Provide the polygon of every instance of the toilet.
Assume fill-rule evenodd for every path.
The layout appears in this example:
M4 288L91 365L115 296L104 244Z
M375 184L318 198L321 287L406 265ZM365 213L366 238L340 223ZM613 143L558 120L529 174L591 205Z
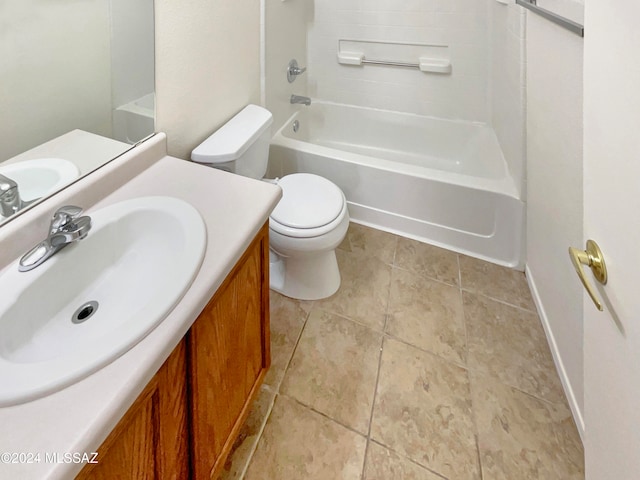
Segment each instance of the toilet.
M282 189L284 195L271 214L269 221L270 255L270 288L286 296L297 299L314 300L325 298L334 294L340 286L340 277L335 250L345 237L350 222L345 196L338 186L321 176L304 173L295 173L273 180L264 180L278 184ZM267 170L272 114L267 110L257 105L248 105L240 112L193 150L191 157L193 161L233 173L262 180Z

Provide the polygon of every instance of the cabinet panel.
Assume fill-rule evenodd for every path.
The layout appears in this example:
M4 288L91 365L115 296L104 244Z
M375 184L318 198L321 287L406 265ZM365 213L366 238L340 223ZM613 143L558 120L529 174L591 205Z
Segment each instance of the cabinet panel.
M193 470L196 479L215 478L224 461L269 365L268 344L268 230L266 224L190 330L188 337L192 408L192 436Z
M188 442L186 400L186 343L182 341L109 436L98 450L98 463L87 465L78 475L77 479L108 480L119 478L133 480L173 479L178 480L189 478Z

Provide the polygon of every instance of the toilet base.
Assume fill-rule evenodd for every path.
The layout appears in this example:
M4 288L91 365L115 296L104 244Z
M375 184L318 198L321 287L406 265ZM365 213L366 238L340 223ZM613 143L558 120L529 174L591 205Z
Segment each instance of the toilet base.
M283 257L270 250L270 288L275 291L290 298L305 300L319 300L333 295L339 288L341 280L336 257L334 249L312 255L305 255L301 257Z

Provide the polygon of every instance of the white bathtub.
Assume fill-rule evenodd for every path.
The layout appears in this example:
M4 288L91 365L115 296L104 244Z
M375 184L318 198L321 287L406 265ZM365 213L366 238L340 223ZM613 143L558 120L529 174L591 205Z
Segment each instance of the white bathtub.
M155 94L151 93L128 103L120 106L114 109L112 118L114 138L125 143L134 144L154 133L155 121Z
M514 181L510 174L493 130L485 124L445 120L408 114L316 101L309 108L302 108L273 137L270 152L270 176L279 176L299 172L315 173L331 180L343 190L348 200L350 217L354 221L517 269L523 268L523 250L524 206ZM294 132L293 125L296 120L299 124L298 132Z

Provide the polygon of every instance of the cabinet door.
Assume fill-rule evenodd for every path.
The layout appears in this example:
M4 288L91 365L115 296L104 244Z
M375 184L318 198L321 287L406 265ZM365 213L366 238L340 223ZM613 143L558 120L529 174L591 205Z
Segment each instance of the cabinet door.
M170 479L181 480L189 477L186 382L186 344L183 339L135 402L98 450L97 464L88 464L75 479L110 480L116 479L139 480Z
M257 393L269 363L268 272L268 228L266 224L192 327L188 335L190 380L191 384L192 452L193 473L196 479L216 478L221 469L247 413L251 402Z

